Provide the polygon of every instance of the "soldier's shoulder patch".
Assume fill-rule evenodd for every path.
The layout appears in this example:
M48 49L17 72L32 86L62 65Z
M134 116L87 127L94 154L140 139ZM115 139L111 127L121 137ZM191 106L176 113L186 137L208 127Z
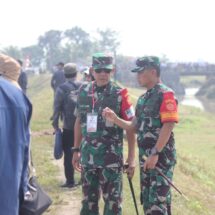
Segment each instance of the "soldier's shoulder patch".
M132 106L130 106L126 111L125 109L125 113L127 117L127 119L130 119L134 117L135 115L134 107Z
M173 92L165 92L163 95L163 100L166 104L166 109L170 111L174 110L176 106L175 105L176 101L175 103L175 100Z
M169 122L173 121L174 122L178 122L178 118L177 103L173 92L166 92L164 93L163 94L163 100L160 109L161 121L164 122Z
M126 120L131 120L134 116L134 109L131 102L128 94L128 90L125 88L123 89L121 89L120 94L122 97L121 112L122 118Z
M173 101L169 101L171 102L167 103L166 108L167 110L172 111L175 109L175 105L174 105Z
M128 95L128 91L127 88L123 88L122 90L122 87L119 91L119 92L122 96L123 97Z

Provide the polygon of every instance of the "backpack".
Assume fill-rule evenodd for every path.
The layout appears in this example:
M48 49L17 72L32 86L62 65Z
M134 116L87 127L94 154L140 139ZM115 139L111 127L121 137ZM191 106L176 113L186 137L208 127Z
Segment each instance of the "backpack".
M76 106L77 102L78 90L80 86L78 83L70 82L69 81L70 85L66 84L68 85L64 84L59 86L62 91L64 92L63 107L63 114L65 118L67 118L68 122L70 120L73 122L75 122L76 117L75 117L74 113Z

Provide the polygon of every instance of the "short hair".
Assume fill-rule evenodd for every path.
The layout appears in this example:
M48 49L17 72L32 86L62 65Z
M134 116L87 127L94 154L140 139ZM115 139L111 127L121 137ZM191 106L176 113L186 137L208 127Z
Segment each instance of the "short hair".
M64 73L66 79L67 78L73 78L77 76L77 73L72 74L68 74Z
M161 73L160 67L159 67L155 65L151 66L149 66L149 69L155 69L158 77L160 77L160 71Z
M59 62L57 65L57 66L61 66L64 67L64 63L63 62Z

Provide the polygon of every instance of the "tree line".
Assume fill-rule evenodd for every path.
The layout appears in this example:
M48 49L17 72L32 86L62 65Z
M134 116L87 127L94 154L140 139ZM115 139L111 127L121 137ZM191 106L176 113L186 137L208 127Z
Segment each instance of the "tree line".
M76 26L68 30L63 31L57 30L50 30L39 36L37 44L21 48L14 46L10 46L3 48L2 52L11 56L17 59L24 59L29 58L31 62L32 66L38 66L45 63L47 69L51 70L52 66L61 61L66 62L77 62L75 63L86 65L90 63L92 54L96 52L109 51L115 54L120 44L118 40L118 34L116 31L109 29L102 30L97 28L95 35L91 35L80 27Z
M42 65L47 70L52 71L53 66L60 61L66 62L74 62L81 66L91 65L92 54L96 52L106 52L108 51L115 55L116 65L116 72L114 75L115 79L129 86L138 86L136 79L136 75L130 72L135 65L135 57L130 56L116 55L118 49L120 45L117 32L111 29L104 29L106 30L97 29L95 34L91 34L76 25L75 27L64 31L56 30L50 30L39 36L36 44L21 48L15 46L11 46L3 48L2 52L11 56L17 59L25 59L29 57L32 67L39 67ZM178 72L181 71L203 70L204 71L208 70L215 71L215 65L207 63L202 64L194 63L171 63L168 59L166 55L160 57L162 64L162 74L164 82L169 82L173 83L174 79L178 84L179 80Z

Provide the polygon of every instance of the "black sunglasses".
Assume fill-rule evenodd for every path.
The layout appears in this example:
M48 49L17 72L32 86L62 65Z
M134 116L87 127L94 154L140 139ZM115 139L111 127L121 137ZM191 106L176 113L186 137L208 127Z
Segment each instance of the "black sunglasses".
M111 73L112 70L110 69L102 68L100 69L95 69L95 72L98 73L104 72L107 73Z

